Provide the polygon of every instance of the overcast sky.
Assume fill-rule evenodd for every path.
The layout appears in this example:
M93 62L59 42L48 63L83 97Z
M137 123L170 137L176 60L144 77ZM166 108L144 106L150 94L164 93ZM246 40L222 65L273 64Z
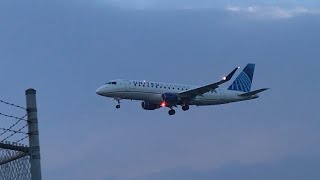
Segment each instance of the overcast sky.
M52 180L88 179L103 180L173 179L216 179L227 180L231 179L320 180L320 164L319 97L320 17L320 3L316 1L236 1L154 0L34 0L30 1L2 0L0 4L0 62L1 98L19 104L25 104L24 90L31 87L38 90L38 100L43 179ZM175 116L169 116L166 109L145 112L138 102L123 101L121 110L116 110L113 100L97 96L94 91L107 81L118 78L147 80L202 85L216 81L236 67L243 67L249 62L257 64L252 89L270 87L269 91L262 93L260 98L252 101L209 107L193 107L187 112L178 109Z

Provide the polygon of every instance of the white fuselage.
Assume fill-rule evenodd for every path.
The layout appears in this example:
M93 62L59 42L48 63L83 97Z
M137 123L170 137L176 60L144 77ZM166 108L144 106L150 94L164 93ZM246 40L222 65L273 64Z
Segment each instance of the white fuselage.
M153 82L147 81L123 80L114 80L113 83L109 83L102 86L96 91L99 95L112 98L120 99L124 99L144 101L150 103L159 104L163 103L162 94L167 93L180 93L192 89L199 87L197 86L187 85L164 83ZM198 106L223 104L227 103L247 100L254 99L258 97L257 95L247 97L238 96L243 92L235 91L228 90L226 89L218 88L212 91L211 91L199 96L197 96L187 103L190 105L196 105Z

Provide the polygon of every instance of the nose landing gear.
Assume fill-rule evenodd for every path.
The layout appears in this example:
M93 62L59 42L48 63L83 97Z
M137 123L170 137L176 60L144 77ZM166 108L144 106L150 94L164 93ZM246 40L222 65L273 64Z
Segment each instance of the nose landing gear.
M118 104L116 105L116 109L120 109L121 105L120 107L120 100L122 99L118 98L114 98L115 100L115 102L116 100Z

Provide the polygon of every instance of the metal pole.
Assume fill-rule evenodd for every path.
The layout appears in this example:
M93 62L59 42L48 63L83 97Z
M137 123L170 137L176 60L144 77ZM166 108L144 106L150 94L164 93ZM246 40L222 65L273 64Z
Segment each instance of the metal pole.
M41 162L39 138L38 122L37 113L36 94L36 90L32 89L28 89L27 91L26 89L26 104L28 116L28 124L29 142L30 154L31 174L31 179L34 180L41 180Z

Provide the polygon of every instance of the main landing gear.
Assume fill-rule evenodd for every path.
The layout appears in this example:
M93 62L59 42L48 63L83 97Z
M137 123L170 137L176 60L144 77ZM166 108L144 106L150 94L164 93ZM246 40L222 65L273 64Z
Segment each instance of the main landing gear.
M183 111L185 111L189 110L189 105L183 105L182 108Z
M174 115L175 114L175 110L171 108L168 112L169 115Z
M120 100L122 99L118 98L114 98L115 100L115 102L116 100L118 104L116 105L116 109L120 109L121 105L120 107Z
M170 107L170 110L168 112L169 115L174 115L176 113L174 109L172 108L174 107ZM185 111L189 110L189 105L185 104L187 105L183 105L182 108L182 110Z

